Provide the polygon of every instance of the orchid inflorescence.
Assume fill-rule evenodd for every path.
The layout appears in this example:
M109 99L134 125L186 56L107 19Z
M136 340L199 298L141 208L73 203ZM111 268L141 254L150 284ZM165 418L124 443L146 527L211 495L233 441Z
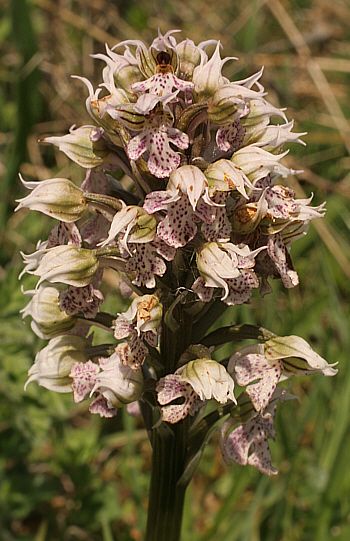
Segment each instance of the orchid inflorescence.
M35 209L59 220L46 242L39 242L34 254L24 255L25 271L39 277L35 290L25 292L32 297L22 315L32 317L32 330L49 343L37 354L28 379L57 392L72 392L75 403L91 398L90 412L112 418L124 405L132 415L141 411L149 431L163 422L171 425L190 419L193 438L205 420L207 431L225 415L219 440L224 460L253 465L265 474L274 475L267 438L274 438L274 418L277 404L293 397L279 382L289 378L316 373L332 376L337 372L302 339L295 336L279 337L268 331L248 325L234 325L210 332L210 327L226 307L249 303L254 289L259 289L262 296L272 291L269 279L279 279L287 289L299 284L289 253L291 244L306 234L312 219L324 216L324 204L312 208L310 199L296 199L293 190L277 182L296 172L281 163L285 143L303 143L284 113L265 99L266 93L260 81L262 71L240 81L230 82L221 72L229 58L220 59L221 43L211 40L196 45L189 39L177 43L172 30L163 35L159 32L149 49L139 40L126 40L104 54L92 55L106 64L102 72L103 81L96 92L88 79L77 77L88 87L87 109L96 125L71 128L69 135L45 138L43 142L58 146L68 157L86 169L86 178L79 188L67 178L55 178L39 182L22 182L32 193L20 200L17 208ZM121 296L133 299L126 313L110 314L100 311L104 298L100 290L104 266L118 272ZM211 355L217 346L250 338L259 342L234 351L231 358L216 362ZM115 344L93 345L90 330L94 324L114 332ZM206 418L204 411L208 401L217 405ZM133 190L123 188L123 179L133 179ZM271 117L278 117L282 124L270 124Z

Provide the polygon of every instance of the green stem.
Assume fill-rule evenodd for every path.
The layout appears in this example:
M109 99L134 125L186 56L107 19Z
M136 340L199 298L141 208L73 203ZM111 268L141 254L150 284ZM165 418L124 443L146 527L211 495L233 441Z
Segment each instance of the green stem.
M163 422L158 428L153 429L152 440L153 450L147 526L145 541L179 541L180 537L185 493L187 485L183 485L178 482L184 472L187 449L187 445L189 421L186 419L173 426Z
M115 346L112 344L103 344L99 345L89 347L89 352L92 358L103 357L110 357L115 351Z
M110 257L116 256L120 257L120 252L119 248L115 247L107 247L105 248L100 248L93 250L92 251L97 258L107 256L111 256Z
M112 209L117 212L121 210L122 209L122 205L119 200L113 197L106 195L102 194L98 194L85 192L84 195L85 198L88 203L98 203L108 207Z
M155 401L152 420L145 407L143 413L144 419L150 421L147 427L151 437L151 443L153 449L147 527L145 541L179 541L180 537L185 493L190 478L184 480L184 474L188 460L188 440L189 430L193 420L190 416L175 424L164 422L158 423L155 413L159 407ZM172 304L170 298L164 312L170 311L168 324L163 321L160 349L160 359L162 367L162 375L174 372L180 356L191 342L192 318L184 310L181 302Z
M95 318L86 318L82 316L80 318L78 315L77 319L91 325L97 326L106 330L108 330L112 331L113 327L116 317L111 314L104 312L99 312L96 316Z

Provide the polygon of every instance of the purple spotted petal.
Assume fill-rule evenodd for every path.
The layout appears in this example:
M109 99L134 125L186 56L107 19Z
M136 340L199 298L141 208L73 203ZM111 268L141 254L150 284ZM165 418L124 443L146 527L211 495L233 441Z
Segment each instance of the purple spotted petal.
M92 288L94 287L90 284L83 287L76 287L68 285L66 290L60 291L59 298L60 309L65 311L69 315L75 315L82 312L86 318L95 318L97 314L100 310L100 306L104 299L102 294L99 290Z
M192 289L194 293L196 293L199 298L202 302L210 302L212 298L213 294L215 288L211 287L206 287L205 282L206 284L204 277L200 277L195 280L195 281L192 286Z
M155 191L147 195L144 201L143 208L147 213L152 214L158 211L162 210L166 210L170 200L173 201L174 199L168 192L164 191ZM180 198L180 196L176 196L176 200Z
M246 434L248 422L246 425L242 425L237 428L230 433L227 437L225 445L225 451L227 454L228 458L234 461L240 465L247 465L248 461L248 456L249 450L251 443L252 437Z
M130 140L127 146L127 150L128 156L131 160L136 161L147 149L148 135L146 131L142 133L137 135Z
M245 257L239 254L237 254L237 263L239 268L242 269L249 269L254 267L255 265L255 260L250 257Z
M155 275L159 276L163 276L166 270L166 264L155 252L155 247L151 245L153 243L147 243L145 244L139 244L135 246L135 251L131 259L128 260L126 264L126 272L129 273L136 272L136 276L132 281L132 283L138 286L144 285L148 288L155 288Z
M149 171L158 178L164 178L170 175L180 164L180 155L172 149L171 149L169 145L167 136L162 130L154 133L152 138L149 138L150 145L149 146L149 158L147 164Z
M111 418L117 415L118 411L118 408L114 408L112 409L108 408L107 404L107 400L102 394L98 394L97 398L94 399L91 403L89 408L89 412L92 414L97 414L101 416L99 417L106 418Z
M240 274L237 278L227 279L226 282L229 289L228 295L222 300L228 305L239 305L247 302L250 300L252 293L252 289L259 287L259 282L257 277L253 271L245 270L240 270Z
M283 364L281 360L268 361L264 355L258 354L247 354L238 359L235 363L235 374L237 383L241 386L248 385L246 391L250 398L255 409L259 412L263 412L267 406L272 395L279 381L283 371ZM260 380L258 382L250 385L249 384L256 380Z
M183 91L190 91L194 88L194 83L181 80L176 77L176 76L169 72L164 74L162 73L158 73L154 75L150 78L145 81L137 82L132 84L131 87L132 91L142 93L148 90L158 96L163 96L172 92L173 88Z
M143 333L143 337L149 345L153 347L157 347L158 346L159 336L153 332L151 331L147 331Z
M204 201L203 197L201 197L198 202L197 204L195 213L198 218L204 222L208 224L212 224L215 221L216 217L216 213L219 208L222 208L212 205L211 205Z
M115 349L116 352L119 356L121 361L124 365L129 366L134 370L138 370L143 363L148 353L148 349L143 342L143 340L134 333L131 339L130 339L125 343L118 344Z
M149 158L147 164L150 172L159 178L163 178L169 176L171 172L178 168L180 161L180 155L169 146L169 141L181 149L187 149L189 144L189 139L188 135L175 128L171 128L161 127L160 129L156 130L149 136L148 141Z
M189 414L193 416L204 403L199 398L189 383L182 381L180 375L173 374L175 375L169 375L159 380L156 387L158 402L162 405L168 404L178 398L184 398L184 402L180 404L175 404L163 407L162 408L162 420L174 424L184 419Z
M228 436L225 445L225 451L230 459L241 465L250 464L266 475L274 475L278 473L272 466L271 461L271 455L264 426L260 421L259 416L232 431Z
M299 283L297 272L289 268L288 269L286 250L283 238L280 232L276 234L268 237L267 248L267 252L277 269L281 277L283 285L287 288L291 288L295 286Z
M127 337L133 332L135 326L134 325L129 323L121 313L120 315L118 315L115 321L114 336L117 340L126 338Z
M147 163L149 171L158 178L163 178L169 176L171 172L179 167L180 161L180 155L169 146L169 141L183 149L187 148L189 144L189 139L188 135L183 133L175 128L167 128L164 124L159 127L151 124L142 132L129 141L127 148L128 157L132 160L136 160L147 150L149 155Z
M250 196L250 201L258 201L258 200L261 195L262 191L266 188L267 188L271 187L272 183L271 174L268 174L267 176L256 181L254 185L256 191Z
M185 133L182 132L176 128L170 127L169 126L166 130L167 136L173 144L180 148L184 150L188 148L189 144L189 136Z
M51 231L49 235L47 248L52 248L60 245L71 244L81 248L82 242L81 236L78 227L73 223L67 223L59 222Z
M219 207L215 209L215 218L213 223L202 223L201 230L203 234L208 241L224 242L230 240L230 236L232 231L232 227L229 221L227 216L227 212L225 207Z
M73 392L73 398L75 403L79 403L87 398L91 392L96 382L96 377L99 373L100 369L98 365L89 360L85 363L81 362L76 362L72 365L69 377L73 378L72 388Z
M109 190L110 186L110 182L106 174L102 171L96 171L96 169L88 169L86 175L85 179L81 185L81 189L85 192L101 194L107 194Z
M286 187L280 186L275 186L266 190L265 198L268 205L268 212L275 218L288 219L293 212L297 209L297 205L293 198L294 198L294 191Z
M172 261L175 257L176 253L176 249L174 247L170 246L163 241L163 240L156 236L154 240L150 244L154 247L156 252L168 261Z
M177 248L184 246L191 240L192 240L197 232L197 227L194 220L194 212L187 196L183 196L178 201L168 206L168 211L167 215L159 224L157 228L157 234L162 240L170 246Z
M236 121L231 124L221 127L217 131L216 138L216 142L219 149L227 153L231 148L234 152L241 148L244 139L245 133L245 128L238 122L240 121Z

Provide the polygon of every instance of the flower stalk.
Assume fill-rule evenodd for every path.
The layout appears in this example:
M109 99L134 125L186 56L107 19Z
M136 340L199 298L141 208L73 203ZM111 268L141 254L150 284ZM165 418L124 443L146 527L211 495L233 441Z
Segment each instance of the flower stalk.
M175 426L152 430L152 462L147 524L145 541L179 541L180 537L185 494L187 486L179 482L184 472L187 449L188 429L189 421L186 419Z

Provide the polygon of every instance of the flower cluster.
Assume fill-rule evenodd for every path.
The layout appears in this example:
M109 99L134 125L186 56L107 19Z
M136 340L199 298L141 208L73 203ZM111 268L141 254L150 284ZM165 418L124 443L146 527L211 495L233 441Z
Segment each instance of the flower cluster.
M252 464L264 473L273 474L266 437L274 437L273 421L276 404L291 396L276 385L285 378L319 372L328 376L337 373L299 337L271 337L263 343L238 350L226 364L212 359L209 341L200 344L210 326L205 321L211 308L220 304L231 306L248 303L255 289L263 296L271 291L270 278L279 279L287 289L299 283L289 253L291 244L307 233L311 219L324 216L324 205L310 207L311 199L299 199L283 181L295 172L281 163L286 143L303 143L283 111L268 102L261 82L262 70L243 80L231 82L222 74L223 65L232 58L221 58L221 43L212 40L195 45L192 40L176 41L173 30L163 36L160 32L149 48L139 40L128 40L93 57L104 62L101 83L96 91L89 80L78 77L88 88L87 109L96 125L72 128L66 136L44 138L43 142L53 144L86 170L86 177L80 188L67 178L55 178L39 182L22 182L32 193L20 200L16 210L29 207L60 221L32 255L24 255L25 271L39 277L36 290L27 292L32 297L23 314L32 318L33 332L50 342L37 356L28 379L57 392L72 391L75 403L93 397L89 411L110 418L119 408L139 400L145 407L160 411L162 421L172 424L197 415L211 399L230 416L222 427L220 443L225 460ZM128 311L110 315L101 311L103 296L100 289L105 266L118 272L121 295L133 297ZM113 333L115 344L92 345L90 327L99 324ZM123 177L133 181L133 190L124 189ZM235 383L246 390L236 399L234 393ZM270 124L272 116L281 124Z

